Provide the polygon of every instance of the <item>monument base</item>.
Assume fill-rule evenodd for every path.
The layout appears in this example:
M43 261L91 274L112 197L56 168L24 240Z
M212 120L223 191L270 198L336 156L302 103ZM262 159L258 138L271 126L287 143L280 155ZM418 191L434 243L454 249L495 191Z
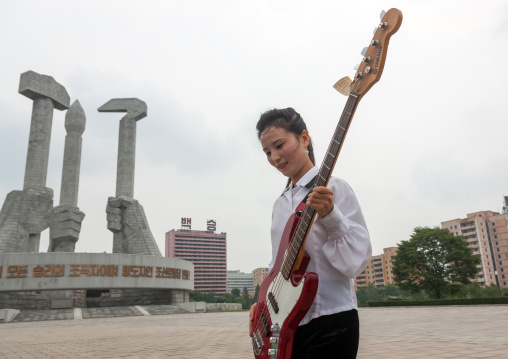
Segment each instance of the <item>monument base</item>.
M104 307L123 306L146 305L154 305L171 304L175 305L179 303L188 302L189 300L189 291L181 290L151 290L129 289L114 289L109 292L103 293L98 297L86 297L87 307Z
M154 256L122 254L53 252L51 253L0 253L0 308L31 309L73 308L169 304L177 304L189 301L189 292L194 289L194 265L190 262L178 259Z

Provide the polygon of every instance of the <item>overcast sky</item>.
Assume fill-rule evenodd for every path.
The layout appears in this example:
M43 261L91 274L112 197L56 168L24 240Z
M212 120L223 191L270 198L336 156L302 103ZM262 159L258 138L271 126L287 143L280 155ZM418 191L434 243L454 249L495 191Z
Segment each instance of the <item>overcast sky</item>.
M22 190L31 114L32 101L18 94L19 75L28 70L51 76L68 90L72 102L78 98L86 113L78 207L86 214L76 252L112 252L112 233L106 229L106 199L115 194L116 162L120 114L98 113L96 109L112 98L136 97L148 103L148 116L137 123L136 176L134 197L143 205L153 234L163 253L165 232L180 228L180 217L192 218L193 229L205 231L207 218L217 220L217 230L228 234L228 268L248 272L268 264L271 256L269 230L273 202L284 188L285 178L269 165L257 139L255 125L261 113L272 108L294 107L307 122L320 164L347 99L331 87L340 78L354 75L353 66L361 61L360 51L369 44L381 10L397 6L405 16L400 30L391 39L382 79L361 100L333 174L349 182L360 202L370 231L374 255L408 238L415 226L438 226L443 221L462 217L479 210L501 211L502 195L508 195L507 115L508 1L296 1L292 0L230 1L2 1L0 16L0 46L2 57L0 69L0 201L12 190ZM47 186L54 190L56 205L59 200L65 130L63 111L54 112ZM47 230L40 251L47 251Z

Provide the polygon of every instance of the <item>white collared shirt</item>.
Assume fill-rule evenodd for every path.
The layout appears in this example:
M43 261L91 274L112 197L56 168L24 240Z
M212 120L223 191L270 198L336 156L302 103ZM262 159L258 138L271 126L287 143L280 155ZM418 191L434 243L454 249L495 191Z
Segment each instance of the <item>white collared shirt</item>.
M334 196L334 208L324 219L317 214L304 245L311 259L306 271L317 273L319 280L318 290L314 301L310 309L300 323L302 325L315 318L325 315L332 314L357 308L357 300L355 295L353 278L360 274L371 258L372 252L369 234L359 204L351 187L344 180L332 176L327 187L333 190ZM272 261L270 265L270 271L275 261L285 225L309 191L305 186L317 175L319 169L316 165L299 180L294 189L291 184L276 201L273 208L271 233L272 247Z

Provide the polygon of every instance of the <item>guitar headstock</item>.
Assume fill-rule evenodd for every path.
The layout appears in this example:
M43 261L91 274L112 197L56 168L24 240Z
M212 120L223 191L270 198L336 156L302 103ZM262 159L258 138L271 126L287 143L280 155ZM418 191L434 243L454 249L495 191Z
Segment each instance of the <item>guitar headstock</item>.
M381 12L381 22L376 30L369 46L362 51L364 57L355 74L353 82L350 87L351 91L358 93L360 98L366 94L369 89L380 79L383 71L390 37L399 30L403 17L401 10L393 8L385 12Z

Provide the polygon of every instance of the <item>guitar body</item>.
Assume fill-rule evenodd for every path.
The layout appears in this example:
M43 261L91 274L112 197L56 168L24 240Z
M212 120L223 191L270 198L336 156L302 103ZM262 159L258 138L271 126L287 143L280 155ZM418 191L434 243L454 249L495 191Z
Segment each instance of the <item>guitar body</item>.
M280 272L286 251L289 246L300 217L298 214L293 214L289 219L285 227L274 266L260 286L256 311L253 325L254 333L252 338L255 358L260 359L290 359L292 354L293 340L299 324L313 303L318 287L318 276L314 273L304 273L311 257L306 252L298 270L294 271L287 281ZM280 333L271 329L275 323L280 327ZM271 343L269 338L278 337L278 343ZM277 349L276 354L270 354L269 349Z

